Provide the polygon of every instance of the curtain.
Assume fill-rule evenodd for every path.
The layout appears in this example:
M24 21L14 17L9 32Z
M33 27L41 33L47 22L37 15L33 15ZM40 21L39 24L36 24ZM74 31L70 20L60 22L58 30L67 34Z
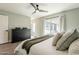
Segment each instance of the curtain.
M61 15L60 18L60 32L66 31L66 19L65 15Z

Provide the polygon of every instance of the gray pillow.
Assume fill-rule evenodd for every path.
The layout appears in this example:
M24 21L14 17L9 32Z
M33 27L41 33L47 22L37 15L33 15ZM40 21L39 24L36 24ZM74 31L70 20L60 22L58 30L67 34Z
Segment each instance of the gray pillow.
M60 32L62 33L57 33L53 38L53 44L52 42L53 46L57 46L56 45L58 41L62 36L64 33L65 32Z
M58 50L66 50L75 39L76 41L77 36L78 38L78 33L76 29L73 31L67 32L61 37L57 43L56 48Z

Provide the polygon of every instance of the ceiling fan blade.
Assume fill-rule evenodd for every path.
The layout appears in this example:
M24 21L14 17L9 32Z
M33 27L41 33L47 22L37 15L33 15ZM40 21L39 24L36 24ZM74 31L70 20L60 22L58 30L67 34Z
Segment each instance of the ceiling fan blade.
M33 9L36 9L35 5L33 3L29 3L35 8Z
M32 13L32 14L36 13L36 10Z
M49 11L43 10L37 10L40 12L47 12Z

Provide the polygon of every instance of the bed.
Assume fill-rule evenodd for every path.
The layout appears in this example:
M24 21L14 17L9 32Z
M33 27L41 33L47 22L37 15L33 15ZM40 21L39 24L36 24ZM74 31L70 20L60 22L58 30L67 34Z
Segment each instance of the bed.
M52 37L48 39L39 43L33 45L30 49L29 55L67 55L68 53L67 49L66 51L60 51L56 50L56 48L57 47L53 46L52 47L53 37ZM25 49L22 49L22 46L25 41L28 41L26 40L22 42L16 47L16 49L14 51L15 54L18 55L27 55L27 53Z
M54 36L50 35L46 35L32 39L30 40L31 39L25 40L18 45L14 51L15 54L18 55L73 55L71 54L75 55L78 54L79 56L79 31L78 33L77 29L73 29L75 30L71 30L63 33L63 32L58 33L55 35ZM56 43L56 45L53 44Z

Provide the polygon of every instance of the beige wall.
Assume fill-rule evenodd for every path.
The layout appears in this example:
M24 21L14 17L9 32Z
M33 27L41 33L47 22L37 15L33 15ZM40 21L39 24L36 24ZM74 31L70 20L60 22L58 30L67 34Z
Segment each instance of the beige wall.
M13 13L5 11L0 11L0 15L7 15L8 17L8 19L9 23L8 21L9 25L8 23L9 29L17 27L22 27L20 28L24 27L31 28L31 21L30 17L26 16Z
M53 16L51 17L64 14L66 16L66 20L65 24L66 22L65 27L66 32L67 31L71 29L76 28L79 30L79 8L75 8L77 9L73 9L71 10L65 11L55 14L48 16L49 17Z
M79 9L76 9L69 11L65 13L66 15L66 30L73 29L73 28L77 28L79 31Z
M31 22L30 17L17 14L9 12L4 11L0 11L0 15L7 15L9 19L9 30L10 28L19 27L26 27L31 28ZM66 30L66 31L73 28L78 28L79 30L79 8L71 10L63 12L62 12L55 14L54 14L47 16L46 17L52 17L58 15L65 14L66 16L66 28L65 26ZM35 30L36 28L36 33L38 33L38 35L43 35L43 31L44 33L43 28L43 23L44 17L36 19L35 18L36 22L35 20L36 26Z
M66 16L66 20L65 24L66 22L65 27L66 32L67 31L74 28L77 28L79 32L79 8L76 8L76 9L65 11L58 13L50 15L43 17L42 17L38 19L35 19L39 21L37 21L38 25L36 25L36 27L37 31L35 31L41 35L43 35L43 31L44 33L43 28L43 20L46 18L48 18L60 15L64 14Z

